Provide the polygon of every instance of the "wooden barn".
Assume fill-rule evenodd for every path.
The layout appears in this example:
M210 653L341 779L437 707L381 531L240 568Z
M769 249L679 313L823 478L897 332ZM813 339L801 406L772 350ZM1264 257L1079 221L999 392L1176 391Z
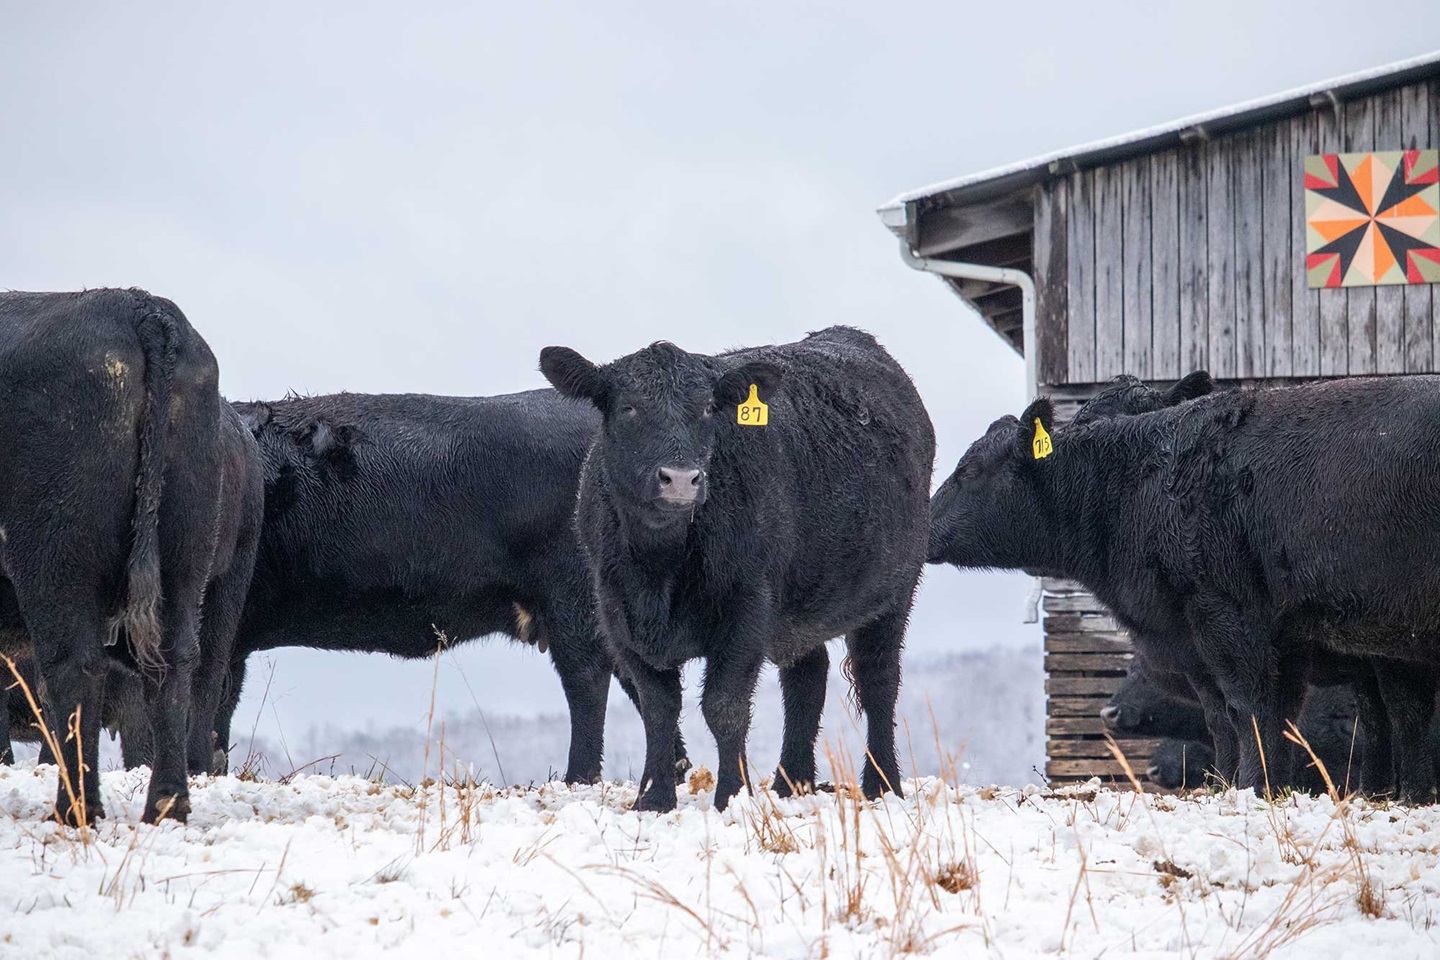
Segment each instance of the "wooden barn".
M908 264L938 275L1025 359L1030 392L1052 396L1062 416L1122 372L1163 383L1204 368L1223 386L1279 384L1319 378L1440 372L1440 170L1440 53L909 192L879 210ZM1121 775L1107 748L1098 711L1125 673L1130 643L1103 607L1073 584L1045 581L1042 601L1047 695L1047 775L1056 781ZM1136 771L1143 772L1152 741L1120 742Z

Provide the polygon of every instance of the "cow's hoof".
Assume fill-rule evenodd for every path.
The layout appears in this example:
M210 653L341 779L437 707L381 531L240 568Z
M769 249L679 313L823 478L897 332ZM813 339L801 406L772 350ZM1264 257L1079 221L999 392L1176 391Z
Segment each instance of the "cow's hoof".
M653 788L645 791L637 798L634 809L639 812L657 812L661 813L673 811L677 805L676 795L673 785L669 785L669 790Z
M229 755L228 751L217 747L213 752L212 761L212 770L215 776L223 776L229 774Z
M142 822L153 825L167 819L182 823L187 822L191 807L188 795L165 792L148 796Z
M675 763L676 777L675 781L677 785L682 785L686 783L688 773L692 768L692 764L688 757L682 756Z

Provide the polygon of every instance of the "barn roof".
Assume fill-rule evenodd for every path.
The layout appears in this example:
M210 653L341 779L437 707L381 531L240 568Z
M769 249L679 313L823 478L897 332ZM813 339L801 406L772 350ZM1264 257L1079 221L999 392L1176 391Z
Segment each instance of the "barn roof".
M1122 135L1050 153L902 193L877 209L882 222L918 255L1013 267L1030 272L1033 188L1055 178L1171 149L1186 143L1223 136L1298 116L1325 104L1338 104L1440 76L1440 50L1421 56ZM1019 294L1012 288L947 280L958 295L977 308L994 329L1020 350Z

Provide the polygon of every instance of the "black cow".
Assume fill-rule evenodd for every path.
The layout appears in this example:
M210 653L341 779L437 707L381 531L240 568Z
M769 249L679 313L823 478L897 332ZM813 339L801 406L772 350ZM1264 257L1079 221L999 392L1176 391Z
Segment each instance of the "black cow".
M265 476L265 521L259 557L237 643L234 677L216 726L221 745L229 744L230 720L243 683L244 657L254 651L286 646L385 653L410 659L434 655L440 630L454 643L499 632L547 650L565 690L572 725L566 782L595 782L601 775L605 711L613 668L596 625L588 576L572 523L580 467L600 419L590 407L544 390L489 398L345 394L236 405L259 441ZM686 756L676 723L671 726L679 760Z
M117 663L141 676L155 756L143 818L187 816L186 737L193 676L205 650L222 651L220 662L229 660L223 606L242 600L251 569L243 541L245 490L260 490L253 442L218 395L218 367L208 347L173 303L138 290L97 290L74 294L0 293L0 540L5 578L16 602L3 623L4 642L13 653L34 651L51 725L59 728L63 756L77 796L60 783L56 814L71 823L102 815L98 778L86 765L96 757L106 665ZM66 736L65 724L78 711L78 736ZM215 604L200 621L206 595Z
M1003 418L969 449L932 502L932 557L959 565L1059 569L1093 589L1156 660L1189 677L1209 716L1228 715L1239 754L1236 779L1240 786L1265 786L1269 756L1271 781L1284 784L1282 721L1297 716L1317 642L1328 650L1372 659L1390 719L1400 795L1408 800L1428 800L1434 792L1434 769L1419 753L1434 704L1433 673L1413 665L1435 656L1440 568L1425 548L1440 530L1440 436L1430 428L1440 410L1440 378L1331 381L1273 390L1221 393L1154 413L1100 420L1069 429L1048 455L1037 458L1037 430L1053 427L1049 400L1036 401L1019 419Z
M905 625L925 557L927 489L934 456L933 427L909 377L871 335L835 326L795 343L706 357L662 342L600 367L568 348L548 346L541 354L541 371L562 393L594 403L604 426L585 463L576 520L594 578L599 614L611 649L638 689L647 733L647 756L637 808L664 811L676 805L670 732L680 713L680 666L694 658L706 659L702 710L720 751L715 806L721 810L742 786L745 744L756 677L766 658L780 665L786 726L776 786L782 794L814 784L815 750L828 667L827 640L845 634L855 691L868 720L868 756L861 784L869 797L901 787L894 745L894 714Z

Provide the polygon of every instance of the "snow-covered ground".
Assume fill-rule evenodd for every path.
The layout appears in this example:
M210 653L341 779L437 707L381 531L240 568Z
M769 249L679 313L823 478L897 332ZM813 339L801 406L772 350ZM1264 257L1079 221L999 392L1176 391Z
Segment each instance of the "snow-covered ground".
M843 794L784 801L743 796L718 814L707 791L681 790L680 809L669 815L632 813L633 785L420 791L354 777L299 777L287 783L198 780L189 825L137 826L145 772L105 773L102 792L111 816L86 837L47 822L56 771L26 763L0 770L0 957L365 957L398 947L400 956L639 957L718 955L737 957L1043 956L1106 957L1432 957L1440 955L1440 808L1337 807L1330 799L1292 798L1271 806L1247 792L1197 798L1146 797L1088 786L1064 792L948 786L935 778L906 783L907 799L868 804Z

